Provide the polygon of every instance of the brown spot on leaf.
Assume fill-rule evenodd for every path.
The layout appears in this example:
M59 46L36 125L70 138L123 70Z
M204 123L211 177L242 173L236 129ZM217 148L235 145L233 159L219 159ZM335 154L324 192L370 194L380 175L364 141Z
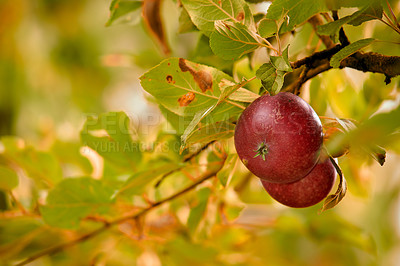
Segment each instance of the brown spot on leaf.
M170 83L175 83L175 81L174 81L172 76L171 75L167 75L166 78L167 82Z
M188 106L195 98L195 94L192 92L188 92L188 93L182 96L178 99L178 104L179 102L180 107Z
M223 22L222 22L226 28L230 31L231 31L231 29L229 25Z
M244 12L243 11L239 13L236 18L238 21L242 21L244 18Z
M186 72L188 71L193 77L195 81L198 85L202 92L206 92L208 90L212 90L212 83L213 85L212 75L206 71L202 70L198 71L194 70L191 66L187 65L185 59L181 58L179 58L179 66L182 72Z

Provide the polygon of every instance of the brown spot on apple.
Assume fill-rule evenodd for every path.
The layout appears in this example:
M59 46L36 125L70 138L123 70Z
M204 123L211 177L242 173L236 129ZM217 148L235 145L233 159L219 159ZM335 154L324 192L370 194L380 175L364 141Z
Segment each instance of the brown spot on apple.
M195 81L203 93L209 90L212 90L213 79L211 74L203 70L196 71L195 69L187 64L185 59L181 58L179 58L179 66L182 72L189 72L193 77Z
M179 102L180 107L184 107L189 105L195 98L195 94L192 92L188 92L188 93L182 96L178 99L178 104Z

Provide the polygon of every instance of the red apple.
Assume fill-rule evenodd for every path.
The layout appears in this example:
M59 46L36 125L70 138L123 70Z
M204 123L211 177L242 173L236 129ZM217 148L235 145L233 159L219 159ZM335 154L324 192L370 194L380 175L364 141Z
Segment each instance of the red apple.
M336 170L329 158L323 162L319 162L308 175L296 182L285 184L270 183L262 180L261 181L265 189L269 194L273 198L279 202L287 206L297 208L309 207L318 203L326 197L327 197L335 182L336 178Z
M293 94L286 92L281 92L274 96L265 95L257 99L246 108L241 115L237 123L234 137L236 150L241 160L248 169L254 174L260 178L268 182L279 183L287 183L296 181L308 174L317 163L323 139L322 126L318 116L309 104L299 97Z

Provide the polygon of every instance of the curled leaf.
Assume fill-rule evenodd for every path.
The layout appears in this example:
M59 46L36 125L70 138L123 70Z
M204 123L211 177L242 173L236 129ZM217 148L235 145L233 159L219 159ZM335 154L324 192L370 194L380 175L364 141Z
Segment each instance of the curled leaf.
M161 8L162 0L143 0L142 16L151 34L157 41L161 47L163 51L163 53L167 55L170 54L170 49L167 40L163 25L163 22L161 16Z
M347 191L347 183L344 177L340 168L332 157L330 157L330 159L336 170L339 176L340 180L338 187L335 193L330 195L326 198L322 207L320 210L320 213L336 206L344 197Z

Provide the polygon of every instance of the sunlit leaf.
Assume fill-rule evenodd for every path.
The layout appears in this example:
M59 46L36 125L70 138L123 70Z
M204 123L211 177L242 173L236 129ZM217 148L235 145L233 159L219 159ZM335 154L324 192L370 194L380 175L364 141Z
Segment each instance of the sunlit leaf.
M354 26L357 26L363 23L363 22L382 17L382 9L380 5L375 3L371 3L371 4L364 7L352 14L326 24L318 26L317 32L322 35L335 36L339 31L342 26L346 24L350 24Z
M209 36L214 30L214 22L219 20L227 22L234 22L241 23L251 29L255 28L254 27L254 22L253 17L249 8L246 2L242 0L218 1L220 0L182 0L181 2L188 12L193 22L205 35Z
M226 139L232 137L234 134L235 125L228 121L221 121L213 124L209 124L200 126L187 137L186 142L186 146L190 146L197 143L202 144L206 144L212 141Z
M233 60L237 59L261 46L261 45L253 34L249 30L247 27L240 23L234 22L224 21L215 21L215 26L216 30L211 34L210 39L210 46L214 53L224 59L229 60Z
M373 0L373 1L367 5L367 9L359 16L358 17L351 20L351 21L347 23L354 26L358 26L367 21L378 19L382 18L383 10L381 4L379 0Z
M95 151L105 159L110 161L119 167L133 170L140 161L142 157L139 142L132 140L132 132L130 126L130 118L123 112L111 112L109 113L102 114L96 117L92 116L88 117L83 128L80 132L82 144L88 146Z
M243 88L240 88L234 92L230 95L229 95L228 99L240 102L250 103L260 97L261 96L247 89Z
M178 169L182 167L179 163L164 163L159 166L154 166L147 170L144 170L140 172L136 173L130 177L120 189L118 192L118 195L138 195L144 192L147 187L155 183L160 176Z
M186 146L186 141L188 137L195 129L202 119L208 116L209 115L222 103L231 95L235 92L240 88L244 86L247 82L245 79L244 81L240 82L242 83L231 85L233 86L224 87L221 85L222 81L220 84L221 93L217 102L213 105L207 108L205 111L196 113L189 125L186 128L182 136L181 135L182 144L181 149L185 148ZM230 83L232 82L227 81Z
M185 33L195 31L198 29L196 27L191 20L189 15L187 11L183 6L180 11L179 22L179 27L178 32L181 33Z
M347 57L372 43L375 40L372 38L369 38L365 39L359 40L350 44L342 49L332 57L330 61L330 65L335 68L338 68L340 65L341 60L342 60Z
M101 214L107 212L112 202L112 196L114 191L109 188L104 186L101 181L86 177L81 178L71 178L65 179L61 182L53 189L49 193L46 200L46 205L40 207L40 211L45 222L51 226L69 229L74 229L79 227L79 221L89 215Z
M278 93L281 89L283 85L284 77L285 72L277 70L276 69L271 63L265 63L257 70L256 74L257 78L261 80L263 86L269 93L273 95Z
M281 16L286 13L288 18L287 21L282 24L280 31L283 32L289 31L307 20L312 16L318 13L323 12L328 10L325 4L325 0L275 0L268 9L266 17L268 19L277 20L281 19Z
M182 126L178 118L185 117L184 121L191 121L187 125L183 125L184 129L183 146L187 138L201 120L204 125L223 121L236 116L244 109L240 104L227 99L230 94L224 95L219 85L224 80L233 82L231 77L216 69L202 65L196 64L180 58L171 58L164 61L159 65L143 75L141 78L141 83L144 89L155 97L164 107L178 116L175 120L178 120L178 127ZM234 89L237 89L244 84L240 84Z
M288 56L288 48L290 47L285 47L287 48L283 51L281 56L270 56L270 60L272 65L273 65L276 70L281 71L287 72L291 72L292 70Z
M116 21L138 9L142 6L143 2L142 1L122 0L113 0L110 6L110 15L109 19L106 24L106 26L110 26L111 25Z
M263 19L259 22L258 31L261 37L266 38L268 38L276 34L278 29L277 30L277 25L275 20L267 19Z

